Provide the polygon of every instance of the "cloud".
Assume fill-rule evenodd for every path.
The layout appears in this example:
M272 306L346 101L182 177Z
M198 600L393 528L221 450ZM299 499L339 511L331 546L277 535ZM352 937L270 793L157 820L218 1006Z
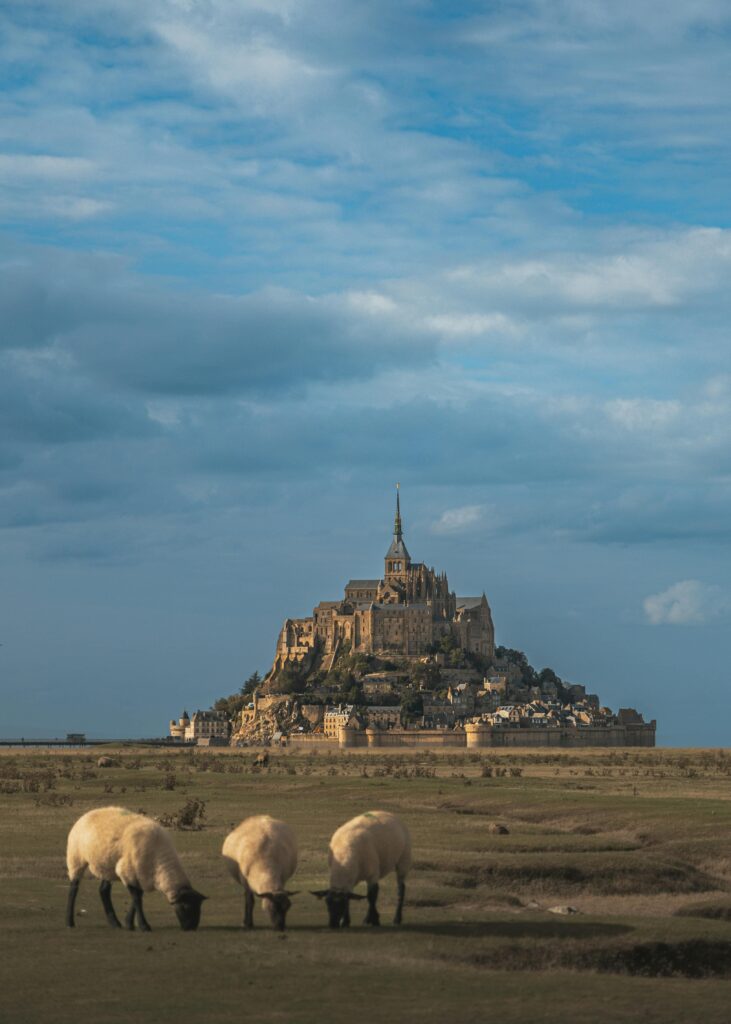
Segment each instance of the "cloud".
M76 260L47 255L30 262L20 259L6 264L0 295L0 319L10 326L1 339L8 349L34 348L52 352L55 359L72 367L77 376L91 375L109 387L162 395L265 394L300 391L313 381L335 381L351 377L370 378L382 368L429 362L435 356L435 343L380 323L375 334L369 309L355 308L342 296L316 298L275 288L238 297L162 288L126 271L122 263L82 257Z
M191 289L140 274L118 257L66 253L20 246L9 251L0 270L0 317L11 327L0 335L5 351L0 356L0 487L4 487L4 523L17 526L66 521L103 521L126 512L142 523L147 517L237 506L246 490L285 479L297 487L317 478L322 488L345 473L371 480L388 471L426 488L439 480L450 492L431 528L444 535L490 526L509 533L541 532L595 542L635 544L727 536L731 434L731 388L707 331L703 358L678 340L677 356L669 356L666 342L636 344L623 313L602 312L600 337L586 343L582 327L565 323L568 306L540 316L535 308L519 309L519 296L454 292L450 272L321 295L273 288L236 296ZM476 307L493 318L486 334L456 333L433 323L446 307L469 323ZM112 464L123 487L113 494L107 471ZM686 297L688 317L696 315L693 299ZM497 526L490 508L501 508ZM521 331L511 329L520 314Z
M347 283L360 287L459 259L475 269L474 288L490 290L491 254L511 252L492 286L546 304L556 299L583 308L669 309L684 296L681 250L672 269L638 252L606 255L592 243L598 226L628 211L628 222L714 224L723 203L728 152L729 87L723 16L717 3L666 4L651 25L626 3L592 4L589 13L568 0L485 9L459 8L446 17L420 4L280 3L99 1L71 0L62 6L41 0L29 10L12 3L6 13L0 63L6 69L1 110L0 172L10 184L2 201L3 219L27 238L37 237L39 222L52 234L72 227L74 245L108 245L195 280L250 290L266 282L323 292ZM492 331L491 310L432 310L440 330L465 335ZM564 266L544 256L561 248L567 251Z
M664 591L646 597L643 602L646 618L653 625L669 624L674 625L701 625L729 610L729 599L719 587L707 585L697 580L685 580L673 584Z
M92 176L96 170L94 162L85 158L38 154L19 154L0 154L0 180L33 178L68 181L82 179Z
M459 533L465 531L481 522L486 510L484 505L468 505L445 510L439 518L432 525L432 530L437 533Z

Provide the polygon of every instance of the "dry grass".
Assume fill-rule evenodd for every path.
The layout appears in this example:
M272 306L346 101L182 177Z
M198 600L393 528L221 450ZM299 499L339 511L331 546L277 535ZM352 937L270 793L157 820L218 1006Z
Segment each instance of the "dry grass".
M369 999L349 1003L348 1021L440 1021L457 1016L482 1021L485 1005L506 1024L535 1021L636 1021L664 1024L690 1020L727 1021L731 955L731 862L726 851L731 812L728 796L730 758L718 751L499 751L482 753L273 751L268 768L253 770L251 750L206 752L115 749L113 767L97 769L98 752L0 752L0 976L0 1019L66 1024L92 996L85 977L105 977L109 983L93 989L96 1020L173 1022L180 1014L180 1000L168 998L183 979L192 980L185 1013L190 1024L206 1021L337 1020L343 981ZM80 926L69 935L62 926L65 890L63 854L68 827L86 809L115 802L173 823L186 806L205 806L197 828L175 832L175 841L193 880L210 896L199 933L183 936L162 899L150 897L151 938L107 931L94 884L82 885ZM416 864L408 885L405 928L330 935L322 907L305 893L327 881L326 842L334 827L354 814L376 806L402 813L412 830ZM240 893L222 871L219 853L224 836L243 816L264 811L291 821L300 838L300 865L287 939L265 930L242 934ZM384 880L381 897L384 922L393 911L394 881ZM566 919L546 913L556 903L572 903L581 913ZM126 897L119 891L114 897L121 912ZM506 824L508 834L495 832L494 823ZM128 982L115 996L115 980Z

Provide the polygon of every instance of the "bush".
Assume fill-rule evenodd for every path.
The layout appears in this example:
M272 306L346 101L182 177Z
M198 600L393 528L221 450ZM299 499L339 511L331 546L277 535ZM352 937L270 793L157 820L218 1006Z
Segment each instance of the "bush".
M163 826L180 830L200 830L204 827L203 822L205 815L205 801L191 797L178 811L171 814L163 814L157 819Z

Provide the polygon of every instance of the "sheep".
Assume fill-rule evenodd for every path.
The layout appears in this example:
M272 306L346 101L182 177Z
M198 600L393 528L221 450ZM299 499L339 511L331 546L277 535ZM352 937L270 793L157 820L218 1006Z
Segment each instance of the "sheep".
M350 924L349 901L366 898L351 891L361 881L367 881L368 912L365 920L366 924L377 926L381 923L376 905L379 889L379 880L395 870L398 884L398 902L393 924L401 925L405 891L405 880L411 866L411 842L408 830L398 817L386 811L369 811L350 820L335 831L329 844L330 888L311 892L314 896L325 899L329 914L329 923L331 928L346 927Z
M207 898L193 889L182 866L168 834L162 826L146 816L121 807L110 806L89 811L76 821L69 833L67 844L67 865L70 884L66 917L67 927L75 927L74 908L80 882L86 867L94 877L101 879L100 896L108 922L114 928L121 927L111 901L112 881L119 880L125 884L132 898L132 905L125 919L126 929L134 930L136 915L141 931L151 931L143 911L143 892L157 890L163 893L174 907L182 930L195 930L199 925L202 901Z
M253 909L255 896L259 897L268 913L273 927L278 930L284 930L287 912L291 905L290 897L297 893L285 890L285 884L297 868L297 842L293 831L286 823L265 815L246 818L225 839L222 850L222 855L233 878L244 887L244 914L243 927L253 928Z

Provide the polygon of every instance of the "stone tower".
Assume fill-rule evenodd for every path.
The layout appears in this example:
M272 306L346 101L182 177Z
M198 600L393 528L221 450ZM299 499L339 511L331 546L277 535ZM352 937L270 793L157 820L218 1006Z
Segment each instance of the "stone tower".
M403 540L402 525L400 510L400 485L396 484L396 511L394 525L393 539L385 557L384 581L393 578L404 580L407 576L411 563L411 558Z

